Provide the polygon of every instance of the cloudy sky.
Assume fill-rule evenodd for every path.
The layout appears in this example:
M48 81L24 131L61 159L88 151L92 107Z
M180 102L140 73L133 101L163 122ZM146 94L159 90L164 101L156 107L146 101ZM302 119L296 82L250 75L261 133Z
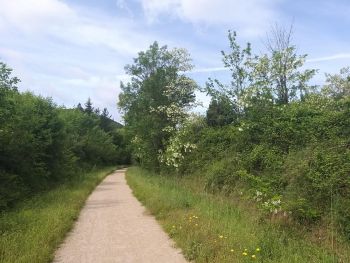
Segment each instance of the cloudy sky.
M226 73L222 69L220 50L227 50L227 29L238 31L239 41L243 44L248 41L252 43L255 53L263 52L266 32L276 23L287 26L294 22L294 42L298 47L299 52L308 54L309 59L306 66L320 70L314 81L322 83L324 72L336 72L342 67L350 65L350 2L346 0L212 0L24 0L0 0L0 60L8 64L22 81L20 89L33 91L37 94L52 97L56 103L70 107L90 97L96 107L107 107L117 121L121 118L116 106L120 82L129 79L124 73L124 65L132 62L138 51L145 50L155 39L162 45L185 48L191 53L196 70L189 74L203 86L208 77L224 77ZM206 105L207 100L200 96Z

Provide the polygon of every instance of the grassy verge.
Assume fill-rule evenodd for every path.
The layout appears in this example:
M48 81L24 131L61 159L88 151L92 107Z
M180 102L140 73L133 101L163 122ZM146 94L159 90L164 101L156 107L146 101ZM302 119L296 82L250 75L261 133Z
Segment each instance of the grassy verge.
M95 187L104 177L115 169L115 167L108 167L96 170L78 177L73 181L62 185L56 188L17 205L15 209L6 212L0 215L0 262L5 263L15 263L28 262L32 263L49 262L53 259L53 255L56 248L63 239L66 233L70 230L80 211L87 197Z
M135 195L158 219L166 231L175 241L178 247L182 249L187 259L197 262L277 262L293 262L297 263L304 262L350 262L350 250L345 249L336 253L316 243L311 242L307 234L292 228L284 227L259 219L252 209L243 205L235 206L228 197L211 195L199 190L194 190L189 179L184 179L169 177L157 176L134 166L127 171L127 179Z

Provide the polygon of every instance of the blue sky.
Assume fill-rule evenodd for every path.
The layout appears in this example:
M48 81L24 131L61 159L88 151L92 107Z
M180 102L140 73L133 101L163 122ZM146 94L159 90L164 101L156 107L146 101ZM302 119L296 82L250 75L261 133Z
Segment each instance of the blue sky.
M97 108L107 107L116 120L122 120L116 106L120 81L127 81L128 77L124 74L124 65L132 62L132 58L137 56L137 52L146 49L155 39L162 45L166 44L170 47L182 47L187 49L192 56L195 70L189 75L203 85L208 77L226 78L227 72L220 70L222 66L220 52L227 49L227 29L237 30L240 43L251 42L255 53L264 52L264 39L271 26L276 23L287 26L294 21L294 42L297 46L300 54L308 54L308 61L306 67L320 69L313 82L322 83L325 72L335 73L342 67L350 65L350 2L346 0L311 0L307 1L293 0L160 0L0 0L0 60L8 64L22 81L20 89L33 91L37 94L52 97L56 103L70 107L90 97ZM205 106L209 99L199 95Z

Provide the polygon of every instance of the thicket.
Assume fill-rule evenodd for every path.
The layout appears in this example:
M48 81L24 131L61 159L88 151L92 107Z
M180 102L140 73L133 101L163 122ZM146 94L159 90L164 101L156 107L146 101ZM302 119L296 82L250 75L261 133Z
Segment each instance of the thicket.
M314 94L303 101L293 102L287 105L272 105L268 108L263 109L259 108L254 117L248 114L237 123L221 127L211 127L206 124L204 118L198 118L186 127L179 144L188 143L195 145L194 149L189 153L182 152L183 157L177 166L178 174L190 175L194 174L203 178L206 190L210 192L223 192L229 195L244 196L253 202L266 213L282 218L286 221L293 219L304 226L321 225L331 232L337 233L350 239L350 163L349 134L350 117L349 112L350 98L344 98L337 101Z
M98 109L94 109L89 99L84 108L79 105L74 109L67 109L63 107L59 107L49 98L44 98L28 92L20 93L17 88L18 78L11 76L11 70L4 63L0 63L0 204L0 210L12 205L18 200L49 188L61 182L79 174L82 170L88 170L95 166L102 166L128 162L128 151L125 143L123 130L121 125L111 120L106 108L101 114Z
M349 68L342 69L339 74L326 74L326 83L321 86L310 85L309 82L318 70L304 68L306 55L298 55L296 47L292 43L292 29L286 30L275 26L266 42L266 54L255 56L249 43L243 49L237 42L235 32L229 32L229 51L222 52L224 64L231 76L230 83L224 84L218 80L209 79L204 90L212 99L206 116L192 116L185 107L181 119L174 122L170 133L162 137L154 138L156 143L161 143L161 148L145 137L140 145L138 135L149 132L140 126L129 130L129 136L134 139L133 154L142 166L149 156L138 155L140 150L147 151L147 143L152 146L153 162L145 168L158 170L163 174L198 175L204 183L206 190L214 193L218 191L233 195L243 196L253 202L267 214L287 222L291 220L304 226L320 226L325 230L323 238L329 238L328 234L333 236L350 238L350 72ZM159 96L167 96L166 87L170 86L182 90L176 81L168 78L171 84L153 81L162 70L162 60L153 55L151 64L152 70L147 67L135 67L140 75L147 73L144 79L139 79L137 83L140 93L147 96L147 100L157 104L167 112L172 112L169 105L159 100ZM143 103L142 114L136 105L145 102L130 91L134 91L132 82L121 96L131 107L125 109L126 117L149 114L155 114L153 108ZM148 122L154 136L167 130L162 127L157 127L158 123ZM146 84L151 83L154 93L148 93ZM173 118L171 114L159 117Z

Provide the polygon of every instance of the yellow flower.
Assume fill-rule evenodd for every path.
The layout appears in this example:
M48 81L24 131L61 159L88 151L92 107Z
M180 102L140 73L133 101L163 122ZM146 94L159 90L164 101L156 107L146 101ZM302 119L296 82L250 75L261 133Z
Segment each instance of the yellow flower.
M175 225L173 225L172 228L175 228Z
M247 252L249 250L245 248L244 251Z
M195 226L198 226L198 224L195 224Z
M234 252L234 249L229 250L232 252Z
M219 239L220 237L222 240L223 236L224 235L219 235Z
M256 251L259 252L260 250L260 248L256 248Z
M253 258L251 259L256 259L256 256L254 255L250 256Z
M243 256L247 256L248 255L247 252L243 252L242 254Z

